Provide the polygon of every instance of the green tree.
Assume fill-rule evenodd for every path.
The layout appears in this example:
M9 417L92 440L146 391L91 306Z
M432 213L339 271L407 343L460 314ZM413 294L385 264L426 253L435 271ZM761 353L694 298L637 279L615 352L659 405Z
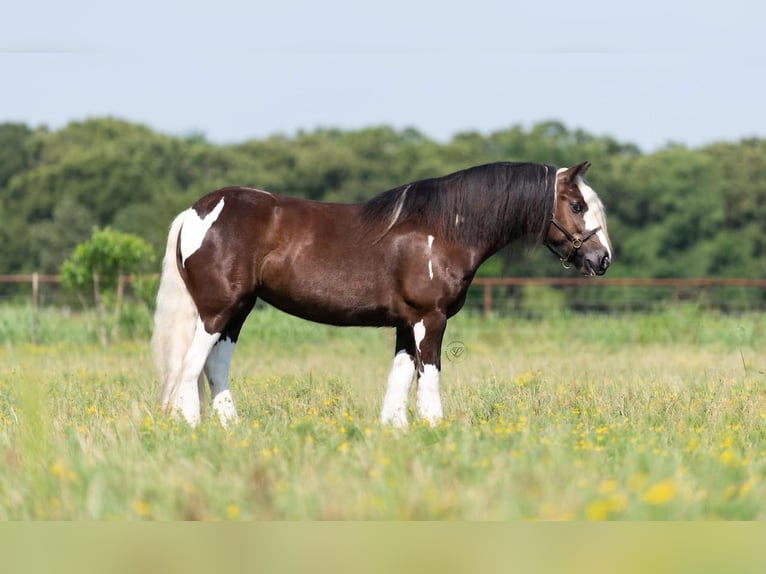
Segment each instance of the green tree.
M111 227L146 237L158 252L164 242L167 226L173 215L188 204L189 198L224 184L226 176L237 156L195 138L183 139L157 134L146 127L110 118L102 118L73 123L56 132L38 131L17 144L24 147L25 168L12 174L2 192L3 213L12 214L9 236L14 249L8 249L6 272L37 271L53 273L75 244L85 239L92 226Z
M34 132L24 124L8 123L0 124L0 242L4 247L0 252L0 273L16 270L26 260L27 250L20 250L16 248L17 237L24 232L25 227L24 223L18 216L18 205L12 201L7 190L8 183L13 177L23 173L29 169L30 159L28 152L28 142Z
M156 259L153 249L140 237L115 231L109 228L101 229L96 228L88 240L76 246L70 257L61 265L60 273L64 287L76 291L84 299L85 292L91 291L99 322L99 339L104 346L108 343L107 326L107 301L111 301L112 319L111 339L116 339L119 335L119 321L122 307L126 274L138 274ZM113 292L113 296L109 296L108 292Z

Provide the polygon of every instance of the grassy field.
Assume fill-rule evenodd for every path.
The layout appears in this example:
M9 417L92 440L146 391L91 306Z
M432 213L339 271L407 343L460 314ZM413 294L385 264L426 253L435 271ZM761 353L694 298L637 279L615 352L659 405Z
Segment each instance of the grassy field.
M396 432L377 423L394 338L388 330L332 328L306 323L264 308L251 316L234 357L232 379L242 423L226 431L210 418L194 430L157 413L156 380L144 337L103 349L93 342L91 319L49 310L37 318L38 346L23 342L31 321L28 310L4 307L0 317L0 519L201 520L346 519L575 520L766 519L766 315L719 316L684 308L648 316L560 316L539 320L459 316L451 321L445 341L463 341L466 350L460 361L444 360L443 397L446 419L435 428L416 423L406 432Z

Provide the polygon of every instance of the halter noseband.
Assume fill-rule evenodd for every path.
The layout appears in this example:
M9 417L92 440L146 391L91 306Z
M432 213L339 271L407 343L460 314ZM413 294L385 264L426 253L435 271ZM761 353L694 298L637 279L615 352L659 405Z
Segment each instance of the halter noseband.
M545 244L551 252L559 258L564 268L569 269L571 261L575 254L582 246L585 242L601 230L601 225L591 230L587 230L582 236L577 237L571 233L556 219L555 215L551 215L550 223L561 231L573 247L569 254L565 257L552 245L545 239Z

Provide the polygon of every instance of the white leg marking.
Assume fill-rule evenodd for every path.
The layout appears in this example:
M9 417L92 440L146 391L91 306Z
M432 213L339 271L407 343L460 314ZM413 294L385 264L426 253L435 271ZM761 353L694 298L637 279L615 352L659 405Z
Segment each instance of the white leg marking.
M426 420L433 426L437 421L443 417L443 413L439 390L440 374L435 365L427 364L419 376L417 391L417 407L419 417Z
M398 428L406 428L408 424L407 417L407 404L409 391L415 371L415 362L405 351L400 351L394 358L393 365L388 378L387 388L382 407L380 419L382 424L389 424Z
M224 206L224 200L222 197L215 208L203 218L200 218L196 211L192 209L187 210L189 213L184 222L180 235L180 249L182 257L182 264L185 265L186 259L199 249L209 229L219 216Z
M228 378L231 359L235 346L234 342L227 338L217 342L210 353L205 366L205 370L210 386L213 409L218 416L221 423L225 428L229 423L236 423L238 419L236 408L228 384Z
M423 319L413 326L413 332L416 345L418 352L420 352L420 346L425 336L426 331Z
M433 271L433 266L431 256L431 252L434 240L434 236L428 235L427 242L428 240L429 256L428 269L430 278L432 281L434 276Z
M180 375L180 383L173 401L173 413L180 413L191 426L196 426L200 420L200 404L197 383L211 349L219 339L220 333L208 334L201 320L198 320L192 344L184 359Z

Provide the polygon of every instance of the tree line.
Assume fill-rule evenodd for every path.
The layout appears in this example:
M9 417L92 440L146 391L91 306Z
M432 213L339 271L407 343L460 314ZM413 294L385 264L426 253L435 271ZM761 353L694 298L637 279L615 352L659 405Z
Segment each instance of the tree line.
M112 118L93 118L54 131L15 123L0 124L0 274L33 272L56 273L75 246L87 239L95 228L109 228L141 237L153 247L159 260L171 219L204 193L226 185L246 185L300 197L326 201L360 201L400 184L492 161L529 161L565 166L587 160L593 163L587 178L607 206L609 229L616 255L610 276L669 277L765 277L766 271L766 140L756 139L717 143L694 149L674 144L652 153L644 153L633 144L568 128L558 121L542 122L527 129L516 126L490 133L463 132L446 142L436 142L417 130L378 126L355 130L321 129L289 136L280 135L229 145L214 145L198 134L180 137L159 133L145 126ZM527 255L512 249L491 262L482 270L483 274L543 275L560 274L555 260L540 251Z

